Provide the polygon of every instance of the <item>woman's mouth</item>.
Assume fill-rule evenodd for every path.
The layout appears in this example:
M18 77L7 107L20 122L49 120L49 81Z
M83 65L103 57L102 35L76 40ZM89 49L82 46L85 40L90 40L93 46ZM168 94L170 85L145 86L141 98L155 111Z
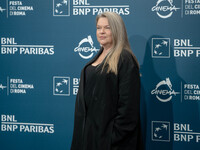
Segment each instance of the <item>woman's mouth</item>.
M100 36L99 38L103 40L103 39L107 38L104 36Z

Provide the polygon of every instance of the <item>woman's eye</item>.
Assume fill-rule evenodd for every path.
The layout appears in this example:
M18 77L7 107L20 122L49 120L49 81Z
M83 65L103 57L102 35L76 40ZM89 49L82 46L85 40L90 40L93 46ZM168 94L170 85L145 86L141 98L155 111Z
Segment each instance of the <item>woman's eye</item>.
M97 27L97 29L102 29L99 27Z

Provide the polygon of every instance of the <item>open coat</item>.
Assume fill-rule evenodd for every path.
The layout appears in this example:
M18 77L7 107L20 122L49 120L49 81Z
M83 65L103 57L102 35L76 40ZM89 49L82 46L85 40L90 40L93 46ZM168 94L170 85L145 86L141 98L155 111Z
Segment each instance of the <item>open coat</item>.
M101 75L100 72L102 67L98 67L97 72L96 86L91 89L92 95L92 100L89 105L88 110L86 110L84 96L84 72L86 67L92 63L99 57L103 50L102 47L97 54L88 62L82 70L80 79L79 88L76 99L75 108L74 124L72 144L71 145L71 150L139 150L138 145L139 141L138 134L140 134L139 130L140 126L140 83L139 70L134 59L131 54L127 50L123 50L120 56L118 64L118 74L116 75L113 73L107 73L104 71ZM106 60L104 58L103 62Z

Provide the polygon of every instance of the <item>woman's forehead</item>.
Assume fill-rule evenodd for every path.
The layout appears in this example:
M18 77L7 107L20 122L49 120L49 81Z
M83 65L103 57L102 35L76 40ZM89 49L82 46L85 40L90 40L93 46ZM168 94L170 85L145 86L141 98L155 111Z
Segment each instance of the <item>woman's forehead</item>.
M108 20L106 17L100 17L97 23L97 25L109 25Z

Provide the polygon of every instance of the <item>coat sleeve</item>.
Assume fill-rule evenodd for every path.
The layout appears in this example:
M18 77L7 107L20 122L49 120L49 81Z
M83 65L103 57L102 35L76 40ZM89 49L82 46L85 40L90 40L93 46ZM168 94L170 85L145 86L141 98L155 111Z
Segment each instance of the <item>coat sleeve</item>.
M83 85L83 72L82 70L81 75L79 86L78 92L76 98L75 106L74 121L73 135L72 139L71 146L70 150L80 150L81 148L82 140L82 136L84 124L84 115L83 104L81 100L82 89Z
M116 117L114 118L114 122L112 134L112 141L111 146L112 144L112 150L136 150L137 143L138 137L137 138L138 131L140 111L140 79L138 66L137 66L135 61L131 55L125 55L122 60L118 71L119 81L119 93L118 91L119 96Z

